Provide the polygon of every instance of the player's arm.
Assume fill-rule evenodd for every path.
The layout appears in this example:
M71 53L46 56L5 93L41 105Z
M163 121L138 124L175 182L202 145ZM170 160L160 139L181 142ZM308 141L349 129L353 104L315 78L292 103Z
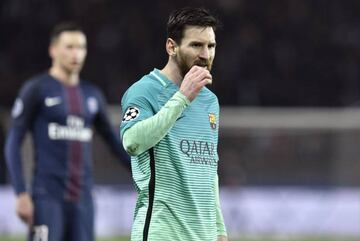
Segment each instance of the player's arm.
M98 91L99 110L98 111L97 115L96 115L94 124L96 129L97 129L104 139L109 146L112 152L117 156L119 161L129 170L131 170L130 159L130 157L124 149L121 141L119 137L116 133L109 119L108 114L106 108L106 103L104 98L102 94Z
M228 241L228 240L227 236L221 235L220 236L219 234L218 239L217 241Z
M216 198L215 197L216 205L216 223L217 229L218 241L227 241L227 234L225 225L221 209L219 194L219 186L218 175L216 175L214 186Z
M135 156L140 154L154 146L165 136L181 115L183 111L188 105L190 103L187 99L182 93L178 91L168 101L160 110L158 113L151 117L141 121L137 123L123 133L123 144L127 152L131 155Z
M21 153L21 149L24 137L27 131L31 126L37 111L38 101L38 87L35 81L27 82L21 90L17 99L16 100L12 110L12 124L7 136L5 147L5 156L7 165L13 186L17 195L17 212L20 218L27 223L31 224L33 212L33 205L30 197L26 190L23 172L23 169Z
M195 65L185 76L181 84L179 91L172 96L165 105L161 108L159 112L152 116L135 124L131 127L122 133L124 148L129 154L135 156L140 154L157 144L168 132L173 126L184 110L197 95L203 86L211 82L211 74L205 69Z

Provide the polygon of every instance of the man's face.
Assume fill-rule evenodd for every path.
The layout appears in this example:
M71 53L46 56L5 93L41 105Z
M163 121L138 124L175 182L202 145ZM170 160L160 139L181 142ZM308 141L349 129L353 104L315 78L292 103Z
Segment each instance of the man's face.
M54 65L69 73L79 73L83 66L86 57L87 51L87 43L85 35L81 32L77 31L65 31L60 34L57 40L52 43L50 47L50 54L53 60L53 65Z
M176 61L180 69L182 76L184 76L190 70L192 66L196 65L201 66L206 68L210 71L212 67L213 62L215 55L215 46L216 48L215 34L212 27L189 26L184 29L184 35L181 41L181 44L177 47L176 54Z

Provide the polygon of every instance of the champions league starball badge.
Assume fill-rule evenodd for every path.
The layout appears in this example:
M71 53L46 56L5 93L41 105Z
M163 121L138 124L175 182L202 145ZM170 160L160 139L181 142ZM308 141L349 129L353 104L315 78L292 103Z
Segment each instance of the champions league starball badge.
M127 122L135 119L139 116L140 112L138 108L134 107L129 107L125 113L123 117L122 121Z
M22 114L24 107L23 101L19 98L18 97L15 101L14 106L13 106L11 114L13 118L16 118Z

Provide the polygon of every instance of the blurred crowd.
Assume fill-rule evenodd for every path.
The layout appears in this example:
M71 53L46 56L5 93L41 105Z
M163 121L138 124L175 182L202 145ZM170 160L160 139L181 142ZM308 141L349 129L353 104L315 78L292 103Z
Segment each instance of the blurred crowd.
M360 18L359 12L360 2L356 0L341 1L337 0L280 0L276 1L256 0L191 0L175 1L159 0L151 1L83 0L1 0L0 5L0 106L10 107L21 84L32 75L46 70L50 64L47 54L48 38L49 32L54 24L64 20L73 20L81 24L88 35L89 53L87 62L82 76L98 85L104 91L109 102L119 104L122 95L126 88L144 74L165 64L167 56L165 52L165 25L169 11L182 6L205 6L221 18L223 26L217 33L218 44L214 68L214 83L211 87L217 94L222 105L253 106L357 106L360 95Z

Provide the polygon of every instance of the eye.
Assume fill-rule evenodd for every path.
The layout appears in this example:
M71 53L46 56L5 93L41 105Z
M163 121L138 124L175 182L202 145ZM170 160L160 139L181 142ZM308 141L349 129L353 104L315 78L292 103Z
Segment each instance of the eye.
M69 49L73 49L74 47L75 46L70 44L65 46L67 47L65 48Z
M68 44L70 45L66 45L66 48L70 50L73 49L78 49L85 50L86 49L86 45L78 45Z
M212 49L216 47L216 44L209 44L208 47L210 49Z
M201 43L193 42L195 43L191 43L191 47L193 47L197 48L202 47L202 44Z

